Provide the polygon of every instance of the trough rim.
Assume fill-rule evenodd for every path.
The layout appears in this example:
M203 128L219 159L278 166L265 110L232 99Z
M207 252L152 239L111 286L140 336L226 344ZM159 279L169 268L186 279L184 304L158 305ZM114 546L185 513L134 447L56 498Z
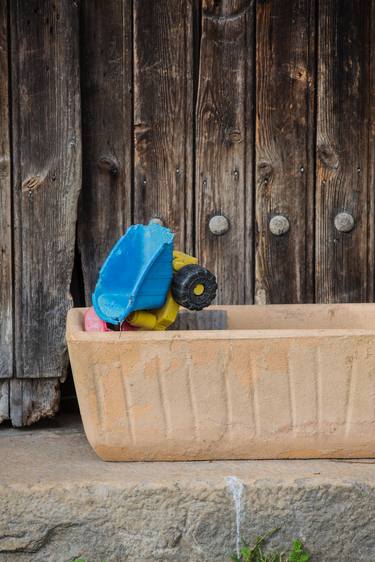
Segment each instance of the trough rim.
M307 312L320 308L325 313L341 309L353 309L371 311L374 315L374 328L354 328L349 326L345 328L282 328L258 329L252 328L246 329L192 330L141 331L111 332L85 332L83 328L83 321L84 313L89 307L72 308L68 311L66 333L67 341L72 342L80 341L87 342L99 342L111 344L116 344L130 342L161 341L200 340L205 339L209 340L266 339L311 338L319 338L326 337L341 338L357 336L375 336L375 303L338 303L334 304L285 304L255 305L212 305L209 310L228 311L261 308L271 308L275 311L299 310Z

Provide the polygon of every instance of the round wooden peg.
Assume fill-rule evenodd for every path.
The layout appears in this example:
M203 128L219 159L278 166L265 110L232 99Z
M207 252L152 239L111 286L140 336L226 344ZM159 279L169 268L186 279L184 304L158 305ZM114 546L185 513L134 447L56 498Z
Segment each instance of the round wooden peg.
M212 217L211 218L209 222L209 229L211 233L217 236L219 236L225 234L229 229L229 220L223 215L216 215Z
M344 232L346 233L351 231L354 227L355 222L353 217L350 213L346 212L342 212L337 214L334 220L334 224L336 229L340 232Z
M157 224L161 226L164 226L164 222L158 217L154 217L150 219L149 224Z
M285 216L281 215L276 215L270 219L269 228L272 234L276 236L280 236L288 232L290 227L289 221L288 220Z

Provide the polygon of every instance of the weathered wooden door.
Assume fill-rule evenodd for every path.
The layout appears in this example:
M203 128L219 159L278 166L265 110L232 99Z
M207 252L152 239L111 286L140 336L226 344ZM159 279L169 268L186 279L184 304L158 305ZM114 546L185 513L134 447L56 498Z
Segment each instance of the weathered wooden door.
M64 378L67 366L67 356L64 338L64 316L72 304L69 290L73 265L78 194L81 186L81 151L78 8L75 2L29 1L15 0L11 2L0 0L1 114L1 161L3 165L1 180L2 285L0 302L1 310L1 376L4 380L2 385L1 414L3 418L10 416L14 425L30 423L57 410L59 397L59 379Z
M130 223L158 219L175 231L177 247L198 254L200 261L217 274L219 285L218 302L251 303L370 301L374 298L375 77L374 72L375 0L153 0L28 0L0 1L0 234L1 238L0 303L0 416L22 426L54 412L58 408L59 381L66 376L67 356L64 338L65 314L71 303L70 291L75 253L74 285L88 306L100 265L111 246Z

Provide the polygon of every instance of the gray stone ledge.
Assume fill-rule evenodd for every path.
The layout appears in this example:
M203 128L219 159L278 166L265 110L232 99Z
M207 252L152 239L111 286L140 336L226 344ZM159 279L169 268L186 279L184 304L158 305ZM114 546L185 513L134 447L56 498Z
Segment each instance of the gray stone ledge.
M74 557L82 556L89 562L113 561L226 562L235 548L236 536L234 503L226 478L234 475L244 486L241 507L241 536L250 539L275 527L283 528L271 542L274 549L289 544L293 538L300 537L318 562L375 562L375 461L242 461L175 463L104 463L97 458L88 445L79 423L64 420L49 428L26 430L0 429L0 562L66 562Z

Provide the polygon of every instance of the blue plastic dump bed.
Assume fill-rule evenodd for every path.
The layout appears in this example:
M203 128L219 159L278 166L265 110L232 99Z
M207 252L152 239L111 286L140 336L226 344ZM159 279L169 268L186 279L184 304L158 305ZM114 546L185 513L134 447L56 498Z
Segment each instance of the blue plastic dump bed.
M173 258L173 240L174 236L169 229L156 224L146 225L134 225L129 228L124 235L114 246L100 270L99 277L93 296L93 305L97 314L102 320L114 324L120 324L132 311L159 308L164 304L172 278L173 272L172 264Z

